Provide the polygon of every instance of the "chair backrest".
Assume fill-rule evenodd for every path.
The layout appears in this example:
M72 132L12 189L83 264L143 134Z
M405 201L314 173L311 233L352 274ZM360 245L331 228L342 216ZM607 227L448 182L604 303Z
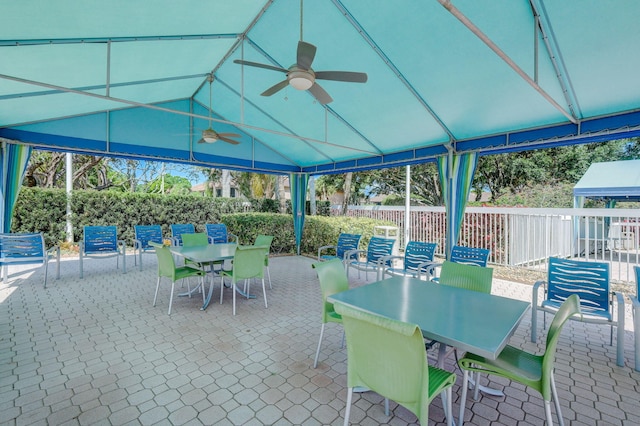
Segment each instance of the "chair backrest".
M270 248L274 238L273 236L261 235L259 235L255 238L254 245L259 246L264 246L268 247L267 254L270 250Z
M0 266L11 264L18 264L41 263L45 261L45 246L43 234L39 233L4 233L0 235Z
M172 254L168 247L154 242L150 242L150 245L155 248L155 252L157 257L158 269L158 276L164 277L168 277L175 281L175 273L176 269L174 259Z
M327 297L332 295L349 289L348 279L342 261L336 258L325 262L318 262L311 265L316 271L320 284L322 295L323 306L322 311L322 322L325 323L329 321L329 316L333 316L333 322L339 322L339 317L336 317L333 303L327 302Z
M424 342L421 331L417 325L394 320L358 310L337 302L335 308L337 313L341 315L346 336L348 360L347 383L348 387L363 386L386 398L392 399L416 415L422 425L428 425L429 389L429 372Z
M84 253L98 253L117 252L118 250L117 235L117 226L84 226L83 238L84 246Z
M373 236L370 240L367 250L367 263L377 263L380 257L392 255L394 246L396 241L395 239L391 239ZM391 261L387 261L387 265L389 265Z
M189 233L191 234L195 233L195 228L193 224L172 224L170 226L172 237L178 245L182 245L182 240L181 236L185 233Z
M562 304L559 309L555 314L547 335L545 352L543 356L542 377L543 384L541 391L543 398L547 401L552 399L550 382L555 360L556 349L562 328L568 319L577 314L581 313L579 296L576 293L568 297Z
M405 248L404 265L404 269L408 271L417 271L419 263L433 261L434 254L437 243L410 241Z
M216 244L224 243L228 243L228 233L227 226L221 222L216 224L206 224L205 226L206 230L206 234L211 238L213 243Z
M601 316L610 314L612 308L610 302L610 264L605 262L592 262L572 260L550 257L548 269L547 288L547 300L560 304L572 294L577 294L580 298L580 307L583 314L597 315Z
M209 241L206 233L185 233L181 235L184 248L185 247L204 246L208 245Z
M233 279L236 281L243 279L254 278L264 278L264 260L266 247L262 246L238 246L236 249L233 261Z
M339 259L343 259L346 251L353 250L357 250L361 239L361 235L359 234L341 233L338 238L336 249L336 255Z
M163 240L162 229L160 225L134 225L135 239L139 241L143 250L153 247L148 244L152 242L159 244L163 244Z
M486 293L491 293L492 283L493 269L491 268L477 266L470 264L462 264L449 261L445 261L442 265L439 281L441 285L446 285Z
M490 249L468 247L460 246L454 246L452 249L451 256L449 260L453 262L467 264L474 264L478 266L486 267L490 253Z

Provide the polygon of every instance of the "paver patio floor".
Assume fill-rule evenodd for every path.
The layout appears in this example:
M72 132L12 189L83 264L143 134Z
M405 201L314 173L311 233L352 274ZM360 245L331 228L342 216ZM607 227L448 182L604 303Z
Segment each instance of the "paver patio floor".
M129 255L126 275L115 270L115 258L85 262L85 279L79 279L77 258L62 261L62 278L57 282L51 273L48 288L42 288L42 269L25 268L24 273L11 269L9 284L0 285L0 425L170 424L245 425L342 425L346 395L346 350L341 348L342 328L337 324L327 325L317 370L312 366L320 328L320 294L318 281L310 265L314 260L304 257L274 257L270 263L273 289L267 289L269 307L265 310L259 284L251 285L258 298L250 300L239 298L237 316L231 316L231 291L226 289L222 306L217 301L220 280L216 279L214 301L206 311L200 311L201 296L175 298L171 317L167 313L170 283L163 281L157 306L152 306L156 277L155 257L146 255L143 272L137 269ZM563 331L556 358L556 380L566 423L574 425L640 425L640 373L633 370L633 332L628 309L624 369L615 365L615 346L609 346L609 327L570 322ZM545 414L540 396L506 380L493 378L489 384L505 391L506 397L482 396L479 402L467 401L466 424L542 425ZM372 425L384 424L397 425L416 424L416 417L403 408L391 402L392 416L385 416L381 397L371 392L355 395L351 424ZM530 315L526 316L510 343L530 351L542 352L546 330L540 332L537 346L529 341ZM530 301L531 286L495 280L493 293ZM457 419L462 375L451 358L446 367L459 373L454 390L453 410ZM430 408L430 424L445 424L440 398L436 398ZM364 284L352 271L352 285Z

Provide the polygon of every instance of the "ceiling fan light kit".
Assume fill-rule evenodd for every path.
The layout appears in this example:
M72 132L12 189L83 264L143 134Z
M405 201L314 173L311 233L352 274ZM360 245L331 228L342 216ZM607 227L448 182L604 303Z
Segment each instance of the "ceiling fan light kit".
M216 133L213 129L210 128L202 131L202 139L207 143L213 143L217 141L218 137Z
M288 76L289 83L292 87L298 90L308 90L315 82L315 76L311 72L299 70L289 71Z

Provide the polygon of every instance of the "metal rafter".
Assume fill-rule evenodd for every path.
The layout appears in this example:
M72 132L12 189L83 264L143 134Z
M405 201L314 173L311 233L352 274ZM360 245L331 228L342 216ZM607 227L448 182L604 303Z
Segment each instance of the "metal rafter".
M439 3L492 50L499 57L535 90L555 108L565 116L571 123L578 124L578 119L568 112L550 95L522 69L466 16L452 4L451 0L437 0Z

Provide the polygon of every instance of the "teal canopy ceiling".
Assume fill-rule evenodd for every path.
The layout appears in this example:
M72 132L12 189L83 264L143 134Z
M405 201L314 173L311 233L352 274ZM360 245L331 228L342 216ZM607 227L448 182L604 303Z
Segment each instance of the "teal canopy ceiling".
M0 137L47 149L182 162L214 167L275 173L306 172L317 174L410 164L433 159L449 151L493 153L634 136L640 131L640 25L640 2L633 0L604 1L592 0L305 0L302 12L298 0L136 1L124 0L98 1L0 0ZM367 83L319 81L334 101L323 106L309 92L287 87L268 98L259 94L285 78L285 73L235 64L240 59L286 68L296 62L296 48L301 38L317 47L313 69L367 72ZM239 145L197 143L210 121L208 75L213 73L211 123L215 131L241 134Z

